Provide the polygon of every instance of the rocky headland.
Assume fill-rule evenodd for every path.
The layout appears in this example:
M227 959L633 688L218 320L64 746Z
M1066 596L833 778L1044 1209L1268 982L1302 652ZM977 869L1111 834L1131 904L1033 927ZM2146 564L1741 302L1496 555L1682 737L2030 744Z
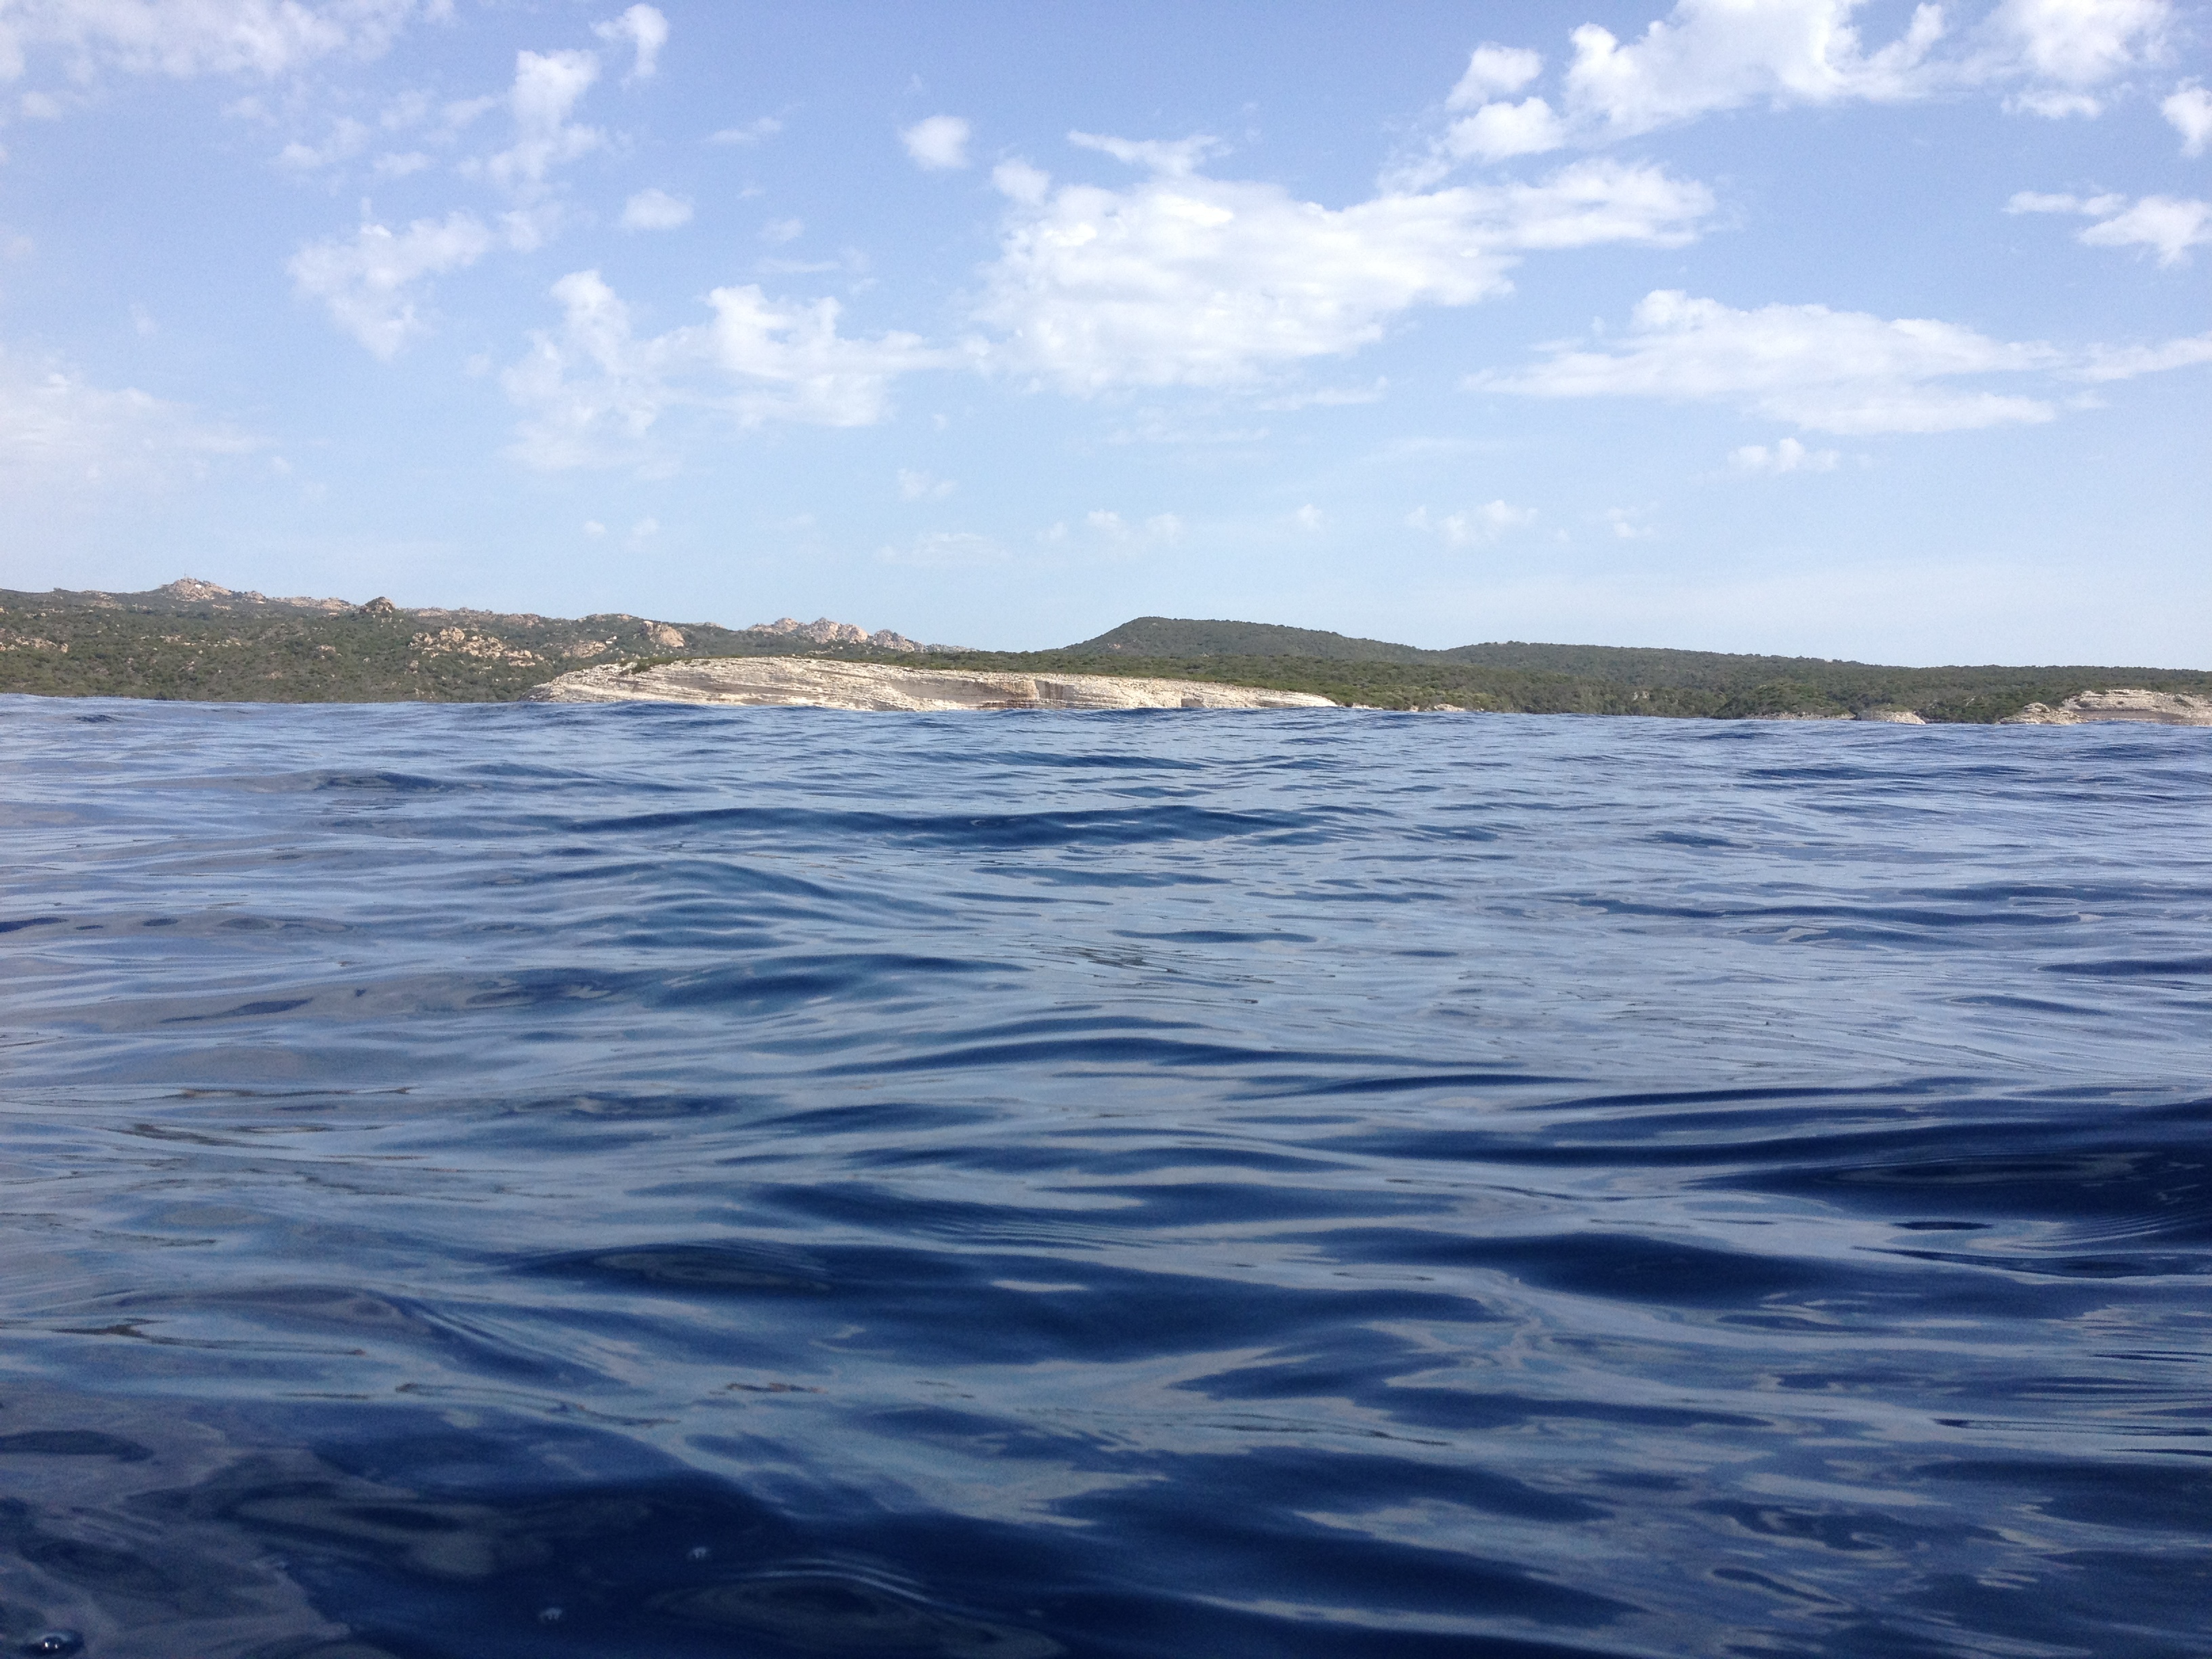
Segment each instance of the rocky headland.
M2118 688L2104 690L2087 690L2068 698L2054 707L2034 702L1998 724L2010 725L2058 726L2099 722L2140 722L2172 726L2212 726L2212 697L2131 688Z
M142 592L0 590L0 694L286 702L672 700L886 708L983 708L1339 707L1450 714L1502 713L1920 724L2075 725L2106 721L2212 727L2212 671L2112 665L1893 666L1838 659L1504 641L1436 649L1274 624L1142 616L1091 640L1034 651L990 651L926 643L893 629L787 616L743 627L602 611L579 617L262 593L189 576ZM925 669L960 681L903 678Z
M810 707L874 712L1035 710L1331 708L1333 701L1322 696L1198 681L1120 676L930 669L896 665L782 657L690 660L628 668L608 665L577 670L530 690L524 701L571 703L606 703L639 701L753 707Z

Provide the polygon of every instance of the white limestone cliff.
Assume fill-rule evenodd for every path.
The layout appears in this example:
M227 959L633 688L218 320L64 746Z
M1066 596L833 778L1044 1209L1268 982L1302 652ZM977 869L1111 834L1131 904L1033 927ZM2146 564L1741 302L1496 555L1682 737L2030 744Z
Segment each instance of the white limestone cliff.
M1316 695L1200 682L1073 674L954 671L792 657L697 659L631 671L611 664L580 669L532 689L524 701L574 703L647 701L717 705L811 707L869 711L938 712L959 710L1194 708L1198 709L1279 709L1334 708L1330 700Z
M2191 726L2212 726L2212 698L2131 688L2081 691L2054 708L2034 702L1998 723L2007 725L2057 726L2110 721L2128 721Z

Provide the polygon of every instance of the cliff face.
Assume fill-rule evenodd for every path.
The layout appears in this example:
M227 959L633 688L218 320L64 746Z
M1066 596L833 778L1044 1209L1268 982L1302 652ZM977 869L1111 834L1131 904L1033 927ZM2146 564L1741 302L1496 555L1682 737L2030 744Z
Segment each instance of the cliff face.
M2011 725L2066 725L2111 721L2128 721L2184 726L2212 726L2212 697L2125 688L2104 690L2087 690L2068 698L2056 707L2031 702L2017 714L1999 723Z
M674 662L632 672L611 665L576 671L531 690L525 700L560 702L669 702L717 705L818 707L854 710L927 712L963 710L1188 708L1268 709L1332 708L1331 700L1314 695L1198 682L1088 675L941 670L796 658L749 658Z

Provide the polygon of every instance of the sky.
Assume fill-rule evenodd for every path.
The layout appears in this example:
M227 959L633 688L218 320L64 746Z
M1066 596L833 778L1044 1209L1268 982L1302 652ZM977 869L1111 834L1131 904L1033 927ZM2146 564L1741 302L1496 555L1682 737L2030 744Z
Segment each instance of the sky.
M1547 4L1063 3L575 3L556 0L0 0L0 587L142 589L187 573L242 589L569 615L611 611L728 625L824 615L950 644L1044 648L1148 614L1281 622L1437 647L1508 639L1800 653L1899 663L2068 661L2212 668L2212 9L2182 0L1548 0Z

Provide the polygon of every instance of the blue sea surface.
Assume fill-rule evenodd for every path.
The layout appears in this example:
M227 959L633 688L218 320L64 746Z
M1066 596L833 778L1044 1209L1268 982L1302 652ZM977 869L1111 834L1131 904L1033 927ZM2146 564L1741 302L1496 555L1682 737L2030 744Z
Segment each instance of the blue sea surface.
M924 1656L927 1659L1437 1659L1442 1656L2173 1656L2212 1650L2212 732L2112 725L2051 730L1301 712L893 715L664 707L246 707L1 698L0 1630L9 1647L109 1659Z

